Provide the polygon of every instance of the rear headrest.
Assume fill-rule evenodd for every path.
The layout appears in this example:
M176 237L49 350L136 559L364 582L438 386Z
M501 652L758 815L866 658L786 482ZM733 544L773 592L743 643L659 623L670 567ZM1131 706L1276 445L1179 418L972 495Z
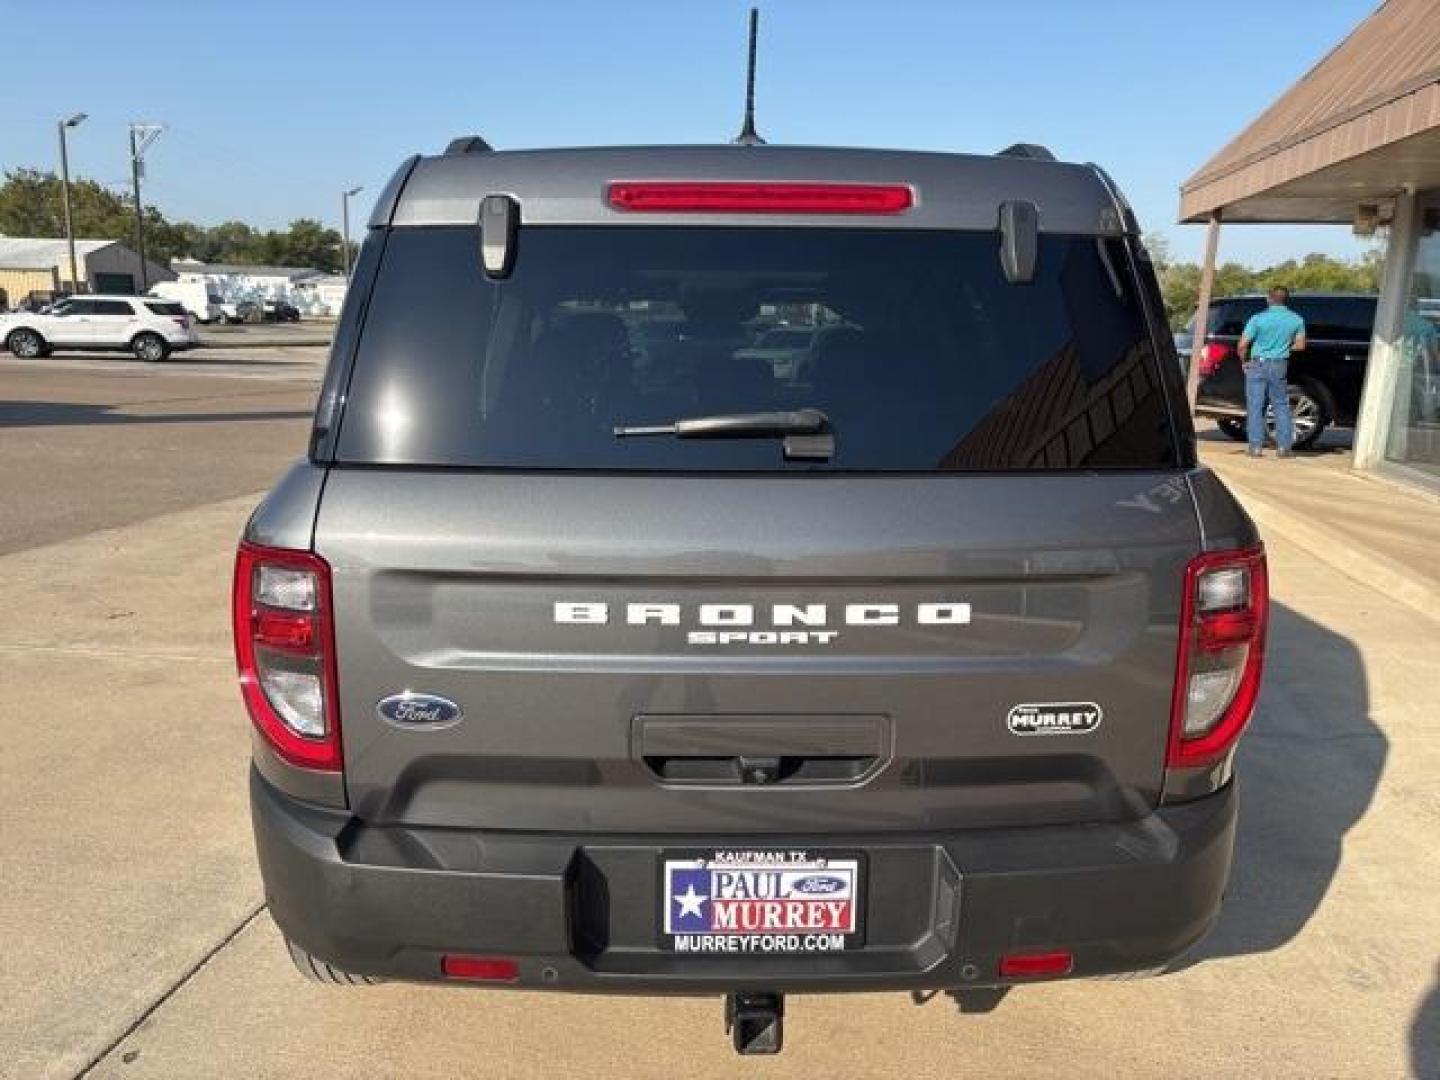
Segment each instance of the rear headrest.
M585 313L561 318L542 333L535 343L529 361L513 365L506 380L504 393L510 404L501 412L510 416L525 415L529 410L593 401L597 394L627 392L631 382L628 334L622 319L609 313Z
M590 363L603 356L624 355L629 345L629 337L623 321L617 316L607 313L586 313L568 316L551 327L537 342L536 351L544 363L555 362L563 366L572 366Z

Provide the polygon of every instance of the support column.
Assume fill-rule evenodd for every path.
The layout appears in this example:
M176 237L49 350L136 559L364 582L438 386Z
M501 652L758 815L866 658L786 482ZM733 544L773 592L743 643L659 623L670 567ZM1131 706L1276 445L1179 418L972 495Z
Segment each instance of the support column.
M1197 396L1200 366L1206 336L1210 304L1214 283L1222 210L1216 209L1210 215L1192 339L1191 353L1186 382L1187 404L1193 414Z
M1402 336L1410 281L1414 268L1420 232L1419 198L1412 188L1396 197L1387 243L1375 324L1353 444L1353 468L1371 471L1383 463L1402 357Z

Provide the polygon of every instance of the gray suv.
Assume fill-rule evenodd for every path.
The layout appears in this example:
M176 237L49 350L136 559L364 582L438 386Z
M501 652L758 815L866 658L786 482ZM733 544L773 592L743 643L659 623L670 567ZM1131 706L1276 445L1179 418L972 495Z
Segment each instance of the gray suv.
M302 972L327 981L426 980L566 991L720 995L739 1050L778 1050L784 993L891 989L975 996L1039 980L1157 970L1196 942L1216 918L1229 871L1236 810L1231 761L1259 689L1266 619L1266 563L1254 525L1212 473L1197 465L1179 368L1134 216L1102 171L1023 146L992 156L750 146L494 151L472 138L402 164L377 204L339 324L306 459L294 466L249 520L237 560L233 617L243 695L254 722L253 821L266 898ZM783 373L754 350L779 325L816 328L814 356Z

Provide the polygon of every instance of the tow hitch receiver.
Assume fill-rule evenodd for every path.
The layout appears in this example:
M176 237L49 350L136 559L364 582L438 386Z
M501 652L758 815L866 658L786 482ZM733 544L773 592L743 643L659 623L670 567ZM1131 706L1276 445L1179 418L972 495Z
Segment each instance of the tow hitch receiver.
M784 997L779 993L733 993L726 998L725 1011L725 1022L736 1052L743 1055L766 1055L779 1053L783 1046Z

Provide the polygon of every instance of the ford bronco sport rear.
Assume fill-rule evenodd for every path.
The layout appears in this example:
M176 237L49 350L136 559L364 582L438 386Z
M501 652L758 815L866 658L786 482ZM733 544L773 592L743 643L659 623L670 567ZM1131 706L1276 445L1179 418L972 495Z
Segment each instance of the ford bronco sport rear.
M236 566L235 627L242 682L257 736L250 790L269 907L305 971L333 979L461 980L553 990L726 994L741 1040L776 1027L783 992L967 989L1159 968L1197 941L1215 918L1229 870L1235 815L1230 762L1258 690L1266 611L1265 564L1253 526L1214 476L1198 466L1169 334L1132 214L1100 171L1025 154L990 157L769 147L463 152L405 163L378 204L338 329L309 452L251 518ZM811 333L802 360L771 364L753 343L778 325Z

